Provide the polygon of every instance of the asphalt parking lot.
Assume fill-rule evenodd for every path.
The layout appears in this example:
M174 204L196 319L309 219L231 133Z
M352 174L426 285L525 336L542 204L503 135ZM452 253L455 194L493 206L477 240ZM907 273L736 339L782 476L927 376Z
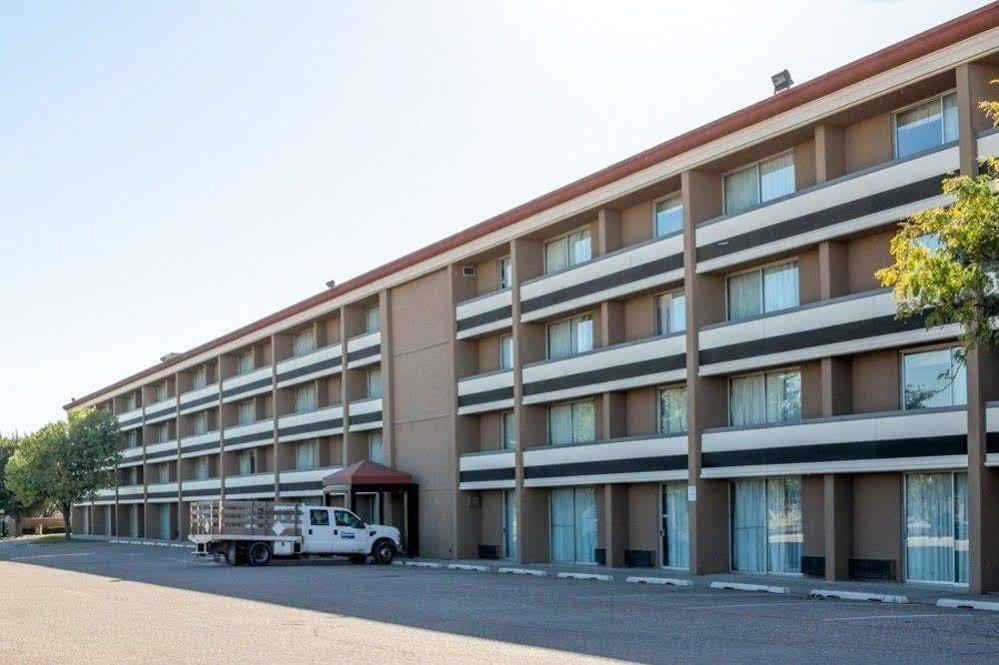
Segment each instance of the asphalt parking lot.
M999 614L938 608L930 605L886 605L691 587L664 587L402 567L354 566L341 561L276 563L266 568L232 567L194 560L185 549L86 542L39 544L21 540L0 543L0 608L4 629L0 644L0 662L237 662L241 663L368 662L567 662L589 657L648 662L995 662L999 656Z

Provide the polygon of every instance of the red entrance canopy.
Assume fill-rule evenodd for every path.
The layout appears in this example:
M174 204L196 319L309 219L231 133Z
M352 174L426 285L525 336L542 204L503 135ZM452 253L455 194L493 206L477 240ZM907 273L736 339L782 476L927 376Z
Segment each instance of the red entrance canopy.
M351 485L410 485L414 483L411 474L399 471L368 460L363 460L340 470L324 478L323 483L324 487Z

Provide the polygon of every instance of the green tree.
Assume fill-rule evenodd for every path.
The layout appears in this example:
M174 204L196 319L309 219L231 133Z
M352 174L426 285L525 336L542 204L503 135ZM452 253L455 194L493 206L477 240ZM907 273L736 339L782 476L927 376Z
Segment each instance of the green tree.
M22 440L7 464L5 475L7 485L25 504L43 506L56 506L63 514L66 540L71 537L71 511L73 504L92 498L97 491L114 485L114 468L117 462L120 431L117 419L109 411L88 409L70 414L68 421L61 421L49 424Z
M0 436L0 515L12 518L14 522L14 534L0 533L0 537L8 535L16 535L19 531L20 518L38 511L42 507L23 504L21 498L6 484L4 472L8 462L14 453L20 442L20 437L16 435L8 437Z

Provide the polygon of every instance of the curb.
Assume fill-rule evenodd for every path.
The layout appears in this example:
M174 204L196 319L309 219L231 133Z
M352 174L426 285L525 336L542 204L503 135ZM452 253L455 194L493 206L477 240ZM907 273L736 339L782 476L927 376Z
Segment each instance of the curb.
M441 563L418 561L404 561L403 566L414 567L433 568L437 569L442 567Z
M844 600L870 601L894 604L902 604L910 602L908 597L903 595L881 594L863 592L845 591L825 589L814 589L809 592L809 597L814 598L834 598Z
M638 576L630 576L625 579L625 583L635 583L661 585L676 586L691 586L694 584L690 580L674 578L648 577Z
M460 564L453 563L447 565L447 568L453 570L473 571L480 572L490 572L490 567L482 565Z
M547 576L547 571L542 570L521 568L507 567L502 567L497 570L498 573L522 575L528 575L538 577Z
M786 594L790 593L790 588L782 586L771 586L760 584L754 584L730 582L716 582L710 582L709 587L713 589L720 589L744 591L757 591L778 594Z
M591 580L609 582L613 580L613 576L610 575L600 574L576 573L572 572L561 572L557 574L557 578L562 579Z
M936 602L936 606L940 607L960 609L970 609L986 611L999 611L999 602L968 600L964 600L945 598L941 598Z

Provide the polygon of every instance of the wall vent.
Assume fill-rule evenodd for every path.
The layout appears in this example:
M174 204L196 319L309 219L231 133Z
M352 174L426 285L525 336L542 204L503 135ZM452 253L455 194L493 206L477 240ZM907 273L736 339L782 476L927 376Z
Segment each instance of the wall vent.
M471 278L476 276L476 266L462 266L462 275L467 278Z

